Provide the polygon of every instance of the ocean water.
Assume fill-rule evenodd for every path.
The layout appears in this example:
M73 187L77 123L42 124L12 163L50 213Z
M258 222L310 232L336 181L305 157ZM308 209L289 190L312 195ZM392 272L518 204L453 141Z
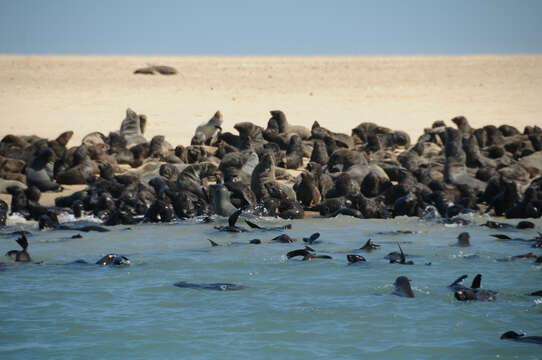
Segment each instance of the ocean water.
M531 252L542 256L542 251L524 243L495 240L489 234L506 233L512 237L534 238L542 228L542 220L535 220L538 229L502 231L478 226L488 219L482 216L472 218L476 225L453 226L411 218L387 220L362 220L341 216L331 219L316 218L291 222L294 228L284 232L297 239L319 231L321 243L311 246L319 253L331 255L333 260L286 260L286 252L305 246L302 241L290 244L271 243L248 245L250 239L271 240L278 232L252 231L244 233L223 233L195 220L159 225L116 226L106 233L83 233L82 239L72 239L73 231L37 231L36 225L9 220L14 224L0 231L4 234L17 229L31 230L29 252L34 260L44 263L1 267L0 272L0 359L62 359L111 358L134 359L360 359L541 359L541 345L500 340L500 335L508 330L523 331L530 335L542 335L542 300L526 294L542 289L542 267L529 258L500 263L495 259ZM458 302L446 287L462 274L468 274L467 286L478 272L482 274L482 287L498 291L496 302ZM123 267L69 264L79 258L92 263L108 252L117 252L130 258L132 265ZM218 291L174 287L179 280L194 283L233 283L247 287L238 291ZM370 237L382 247L370 253L360 253L368 259L367 263L347 265L346 254L360 247ZM395 278L401 275L410 278L416 298L404 298L391 295ZM389 264L384 255L397 249L397 241L416 264L412 266ZM0 235L0 254L18 248L15 236ZM462 231L471 233L471 248L460 248L451 246ZM284 220L254 219L262 225L285 224ZM226 246L211 248L208 238ZM394 230L411 230L413 234L393 234ZM217 223L226 223L226 219L218 218Z

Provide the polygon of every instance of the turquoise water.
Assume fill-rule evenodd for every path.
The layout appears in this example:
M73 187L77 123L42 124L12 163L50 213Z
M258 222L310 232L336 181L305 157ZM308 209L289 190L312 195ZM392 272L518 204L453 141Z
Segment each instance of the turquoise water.
M476 225L456 227L410 218L387 220L362 220L345 217L331 219L312 219L292 222L294 228L286 232L297 239L320 231L322 243L312 246L317 252L331 255L333 260L285 260L288 251L303 247L303 243L248 245L249 239L272 239L278 233L258 231L238 234L217 232L212 225L191 221L162 225L117 226L109 233L87 233L80 239L71 239L72 231L37 231L29 238L32 260L45 263L4 267L0 273L0 359L60 359L113 357L127 359L412 359L538 359L542 358L540 345L499 340L500 335L508 330L523 331L531 335L542 335L542 301L525 294L542 289L542 267L530 259L498 263L495 259L530 252L541 255L541 251L523 243L497 241L488 235L501 232ZM457 302L446 286L462 274L468 274L467 285L477 273L483 274L482 287L498 291L497 302ZM131 258L132 266L115 268L65 263L78 259L94 262L107 252L118 252ZM248 287L239 291L218 291L178 288L172 284L179 281L202 283L228 282ZM382 248L366 255L367 263L348 266L345 255L363 244L371 236ZM400 241L405 252L413 255L414 266L391 265L382 257L397 249L396 241ZM395 278L401 275L409 276L416 298L390 296ZM472 247L460 248L450 246L461 231L470 231ZM16 248L15 236L0 236L0 254ZM513 230L508 235L533 238L535 230ZM377 234L393 230L413 230L414 234ZM22 228L36 230L35 225L17 224L4 231ZM267 219L258 223L272 225L286 222ZM211 247L207 238L229 246ZM486 222L486 217L476 217L475 223ZM536 220L537 230L542 229L542 220ZM473 260L464 255L478 254Z

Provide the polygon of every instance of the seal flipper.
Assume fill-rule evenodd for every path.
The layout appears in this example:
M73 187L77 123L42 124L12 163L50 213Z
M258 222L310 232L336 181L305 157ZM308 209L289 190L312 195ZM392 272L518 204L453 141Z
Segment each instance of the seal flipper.
M473 280L471 287L473 289L479 289L481 286L481 274L477 274Z
M465 274L465 275L460 276L459 278L455 280L452 284L449 285L449 287L453 287L461 283L462 281L468 277L469 276Z
M251 228L260 229L260 230L263 229L262 227L256 224L251 222L252 221L246 220L245 221Z
M504 240L508 240L512 239L508 236L504 234L491 234L490 236L494 237L498 239Z
M19 250L11 250L9 251L4 255L8 257L13 257L17 255L18 251Z
M303 241L308 243L311 244L320 237L320 233L314 233L308 238L303 238Z
M23 233L23 235L15 241L22 247L23 251L26 251L28 247L28 241L25 235Z
M242 211L240 208L239 210L235 211L229 218L228 220L230 228L231 227L235 227L235 225Z

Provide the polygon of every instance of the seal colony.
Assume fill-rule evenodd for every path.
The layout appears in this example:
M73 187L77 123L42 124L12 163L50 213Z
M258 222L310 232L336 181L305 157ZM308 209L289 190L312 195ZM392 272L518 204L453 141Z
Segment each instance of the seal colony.
M218 110L208 122L198 127L189 146L173 145L160 135L149 140L144 136L146 127L153 123L145 116L128 109L119 129L106 135L99 132L87 133L79 146L67 147L73 132L68 130L52 140L31 136L6 135L0 142L0 190L12 195L10 210L40 223L42 228L58 226L57 215L66 211L77 217L86 214L102 219L105 225L133 224L139 221L162 222L216 214L229 216L238 211L287 219L302 219L306 211L315 211L325 218L341 214L361 218L386 218L398 216L427 216L426 210L431 209L431 216L457 223L459 215L470 212L482 212L509 218L539 218L542 214L542 128L527 126L522 132L511 125L493 126L473 129L464 116L452 118L453 127L437 120L412 144L408 134L365 122L352 129L351 135L336 133L321 126L315 121L311 129L290 124L284 112L272 109L266 128L250 122L235 123L234 127L238 133L222 132L223 114ZM86 184L86 189L56 199L54 208L39 205L41 191L61 191L64 184Z

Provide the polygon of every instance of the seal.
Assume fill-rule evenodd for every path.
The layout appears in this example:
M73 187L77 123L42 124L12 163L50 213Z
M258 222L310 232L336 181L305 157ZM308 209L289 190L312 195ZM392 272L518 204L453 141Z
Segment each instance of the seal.
M455 298L459 301L468 301L472 300L483 301L489 301L491 302L496 300L496 296L497 292L490 290L480 289L481 283L481 274L477 274L474 280L471 288L465 287L460 286L463 276L456 280L451 286L455 284L455 287L458 287L458 290L455 290L454 294Z
M453 283L448 286L450 290L455 292L456 291L468 289L476 289L480 288L481 282L481 274L477 274L473 280L471 287L469 288L463 285L462 282L469 276L465 274L456 279Z
M404 297L414 298L415 296L412 290L410 285L410 281L407 277L403 276L398 276L400 277L397 277L394 283L395 288L394 289L392 293L394 295Z
M231 202L230 197L230 192L227 187L223 184L215 184L210 186L212 194L214 208L217 215L229 217L238 210Z
M23 233L22 236L17 239L16 241L22 248L22 250L12 250L7 252L6 255L7 256L11 257L15 257L15 261L18 262L30 262L32 261L27 251L28 245L28 241L25 235Z
M216 111L212 118L205 123L197 127L194 135L191 141L191 145L205 145L214 146L218 141L222 128L221 128L223 121L222 113L220 111Z
M363 256L359 255L351 254L347 254L346 257L349 265L359 262L366 262L366 260Z
M305 207L311 207L317 204L321 201L322 197L317 185L317 183L314 175L308 172L302 172L301 175L301 181L293 186L296 193L297 200L301 202Z
M502 340L506 339L513 340L520 342L533 343L538 344L542 344L542 336L525 336L525 334L519 334L513 331L509 331L501 335L500 339Z
M260 230L269 231L281 231L287 229L291 229L292 227L292 225L291 224L287 224L282 226L270 227L263 227L258 225L254 223L249 221L250 220L245 220L245 221L251 228Z
M61 190L60 185L52 180L52 164L55 156L53 150L49 148L46 148L41 150L33 161L30 168L27 170L26 175L27 185L29 186L33 185L39 188L40 191L56 191Z
M303 249L300 249L291 251L286 254L287 258L289 259L300 256L303 257L302 261L305 261L315 259L332 259L332 257L328 255L319 255L315 254L313 249L307 246Z
M242 290L247 288L246 286L229 283L191 283L183 281L178 282L173 284L173 285L180 288L200 289L204 290L227 291L233 291Z
M391 256L389 259L389 263L391 264L395 264L395 263L403 265L414 265L413 261L406 261L406 257L399 243L397 242L398 248L399 246L400 253L398 258L395 256Z
M320 233L316 232L318 233L313 233L310 237L306 238L303 238L303 242L305 242L311 245L319 242L316 240L320 237Z
M379 249L380 247L380 245L374 244L374 242L370 237L365 244L360 248L360 250L364 250L368 252Z
M104 256L96 262L96 264L105 266L108 265L113 265L117 266L120 265L129 265L130 261L127 257L120 255L112 253L111 253Z
M462 247L469 247L470 245L470 234L467 232L461 232L463 233L459 234L457 238L458 240L456 244L453 246Z

